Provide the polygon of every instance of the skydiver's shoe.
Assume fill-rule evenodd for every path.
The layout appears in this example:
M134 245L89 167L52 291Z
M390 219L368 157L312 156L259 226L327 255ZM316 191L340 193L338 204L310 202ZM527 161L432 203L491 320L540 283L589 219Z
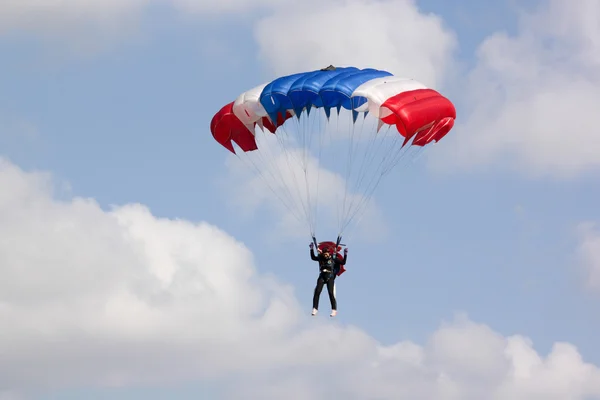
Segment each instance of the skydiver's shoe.
M317 314L318 310L314 308L313 309L311 315L314 316Z
M332 310L332 313L331 311L330 317L335 317L337 314L337 310Z

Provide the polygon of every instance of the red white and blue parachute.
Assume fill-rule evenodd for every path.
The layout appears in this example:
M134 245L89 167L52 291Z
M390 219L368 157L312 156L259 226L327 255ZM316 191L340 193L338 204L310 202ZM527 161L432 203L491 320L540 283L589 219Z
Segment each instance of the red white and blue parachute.
M320 206L330 209L324 214L337 213L339 235L358 214L365 210L366 204L381 179L410 151L441 140L453 127L457 112L452 102L438 92L413 79L395 76L384 70L331 66L323 69L284 76L241 93L238 97L215 114L211 122L211 131L215 140L241 159L249 161L267 185L298 219L306 221L313 237L318 219L317 212ZM331 192L335 192L337 200L331 200ZM342 168L344 172L336 173L335 168ZM338 118L332 118L333 110Z

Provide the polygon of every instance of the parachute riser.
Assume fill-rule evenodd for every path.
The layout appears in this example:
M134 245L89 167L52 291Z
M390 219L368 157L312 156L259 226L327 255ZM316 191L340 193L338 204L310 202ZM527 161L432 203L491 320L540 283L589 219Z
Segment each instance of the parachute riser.
M347 246L343 243L341 243L341 236L338 236L335 246L337 248L341 246L341 247L345 247ZM317 241L315 236L312 236L312 241L315 246L316 247L318 248L319 247L319 243Z

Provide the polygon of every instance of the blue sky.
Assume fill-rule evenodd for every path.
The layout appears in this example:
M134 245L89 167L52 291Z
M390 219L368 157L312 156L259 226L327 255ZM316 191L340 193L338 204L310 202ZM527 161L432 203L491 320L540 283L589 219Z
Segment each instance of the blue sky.
M458 46L451 61L459 68L450 75L445 94L457 103L459 120L448 138L417 162L409 171L395 171L380 185L375 197L387 221L387 236L377 241L357 240L349 243L349 272L338 281L340 312L336 324L357 327L385 345L408 339L421 345L442 321L451 321L456 313L466 313L470 319L486 324L502 335L522 334L531 338L535 349L545 355L558 340L575 344L586 361L599 366L597 295L588 288L577 252L581 239L576 230L580 223L599 220L598 164L590 161L585 169L565 177L553 172L581 157L573 149L547 159L565 159L564 164L536 164L548 174L531 175L526 163L530 154L547 149L542 145L498 156L491 151L480 164L457 163L452 154L464 160L483 146L455 149L482 131L503 129L479 123L475 91L491 81L478 85L476 50L484 39L499 30L517 34L518 10L532 9L536 2L498 1L490 4L477 1L416 1L421 13L436 13L456 36ZM94 53L71 49L71 37L50 31L50 40L41 40L39 30L0 30L0 155L26 171L45 170L68 185L55 194L60 200L78 196L95 199L106 212L114 205L138 203L148 206L154 216L214 224L250 248L259 274L274 274L277 280L291 286L308 319L316 269L308 255L309 239L275 242L267 238L275 217L263 209L252 219L245 219L230 205L222 184L227 181L226 151L213 140L209 130L210 119L218 109L244 91L276 76L279 70L259 55L261 46L253 35L254 22L272 13L269 6L243 14L180 14L165 4L138 11L142 28L137 35L126 32ZM164 393L131 388L110 391L112 398L165 398L186 398L182 391L199 396L197 383L173 386ZM67 386L47 399L94 398L94 389L72 392ZM551 118L553 110L542 110L542 118ZM84 43L88 46L96 40L93 33ZM321 302L327 311L328 302L324 292Z

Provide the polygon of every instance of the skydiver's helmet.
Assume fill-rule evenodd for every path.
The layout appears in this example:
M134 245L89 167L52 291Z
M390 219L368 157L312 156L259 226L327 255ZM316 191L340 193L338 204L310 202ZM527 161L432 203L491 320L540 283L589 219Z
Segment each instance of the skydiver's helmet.
M331 259L331 249L328 247L324 247L326 248L323 248L322 252L325 258L329 259L330 257Z

